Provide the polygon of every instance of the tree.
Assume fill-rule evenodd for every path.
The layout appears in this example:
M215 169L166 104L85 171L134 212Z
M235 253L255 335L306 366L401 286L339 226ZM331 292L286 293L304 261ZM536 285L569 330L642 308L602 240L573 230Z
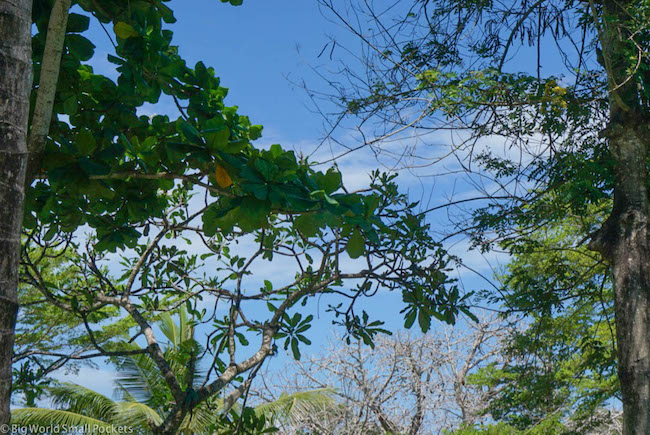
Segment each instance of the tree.
M83 319L50 303L37 288L30 284L26 276L22 274L18 290L18 298L20 309L18 314L13 359L13 402L17 403L20 397L24 406L33 407L46 388L52 381L52 374L63 367L68 371L74 371L83 363L89 361L82 358L95 347L88 337ZM22 255L42 267L44 281L66 287L74 287L80 285L79 278L72 268L67 268L72 256L62 248L38 249L29 252L23 251ZM96 328L94 337L100 346L119 337L128 340L128 330L134 326L130 319L121 317L117 307L106 307L87 317L88 324ZM38 246L42 240L23 241L24 248L34 245Z
M498 241L511 241L564 215L583 215L589 206L606 207L605 219L584 235L584 242L608 262L614 285L619 379L621 383L626 433L650 433L650 353L647 340L650 323L648 244L648 44L648 7L646 1L527 1L507 3L434 1L387 3L359 2L338 8L336 1L324 0L321 4L360 38L367 48L360 55L365 71L361 73L348 63L341 71L347 80L336 78L333 101L341 106L340 117L357 116L365 145L380 148L386 138L399 139L410 127L418 134L416 143L428 143L423 133L456 130L460 139L449 151L477 189L476 197L453 200L448 206L476 204L460 228L485 250ZM485 142L499 139L516 152L499 154ZM445 153L422 156L435 163ZM398 157L414 155L412 146Z
M493 320L479 323L469 322L460 324L453 328L436 327L426 334L416 337L405 333L379 337L372 348L359 341L347 345L336 339L326 351L284 369L285 375L278 377L273 372L264 376L265 387L257 386L254 393L264 401L270 401L277 397L277 391L300 391L333 387L335 401L331 406L309 411L280 427L285 433L355 434L359 433L378 434L390 433L401 434L433 433L478 423L493 390L470 382L471 377L481 368L498 362L506 330L500 321Z
M25 408L14 410L12 423L22 426L36 425L42 428L65 424L69 427L95 427L115 430L119 426L127 427L136 433L151 433L152 429L164 421L165 414L173 398L152 361L146 354L127 356L121 359L115 387L120 400L115 401L85 387L71 383L62 383L51 386L47 390L57 409ZM170 313L163 314L158 325L169 343L164 352L174 363L174 368L179 378L186 378L190 355L185 352L185 348L199 345L194 338L194 329L185 310L179 310L177 324ZM289 418L296 409L311 407L331 401L327 391L310 391L299 394L283 396L281 401L265 404L259 407L260 415L266 415L269 423L278 418ZM208 433L216 430L220 434L221 416L230 410L224 410L224 400L215 397L198 408L191 415L187 415L177 431L183 434ZM288 407L286 403L292 403L294 407Z
M620 387L616 374L616 346L612 286L607 266L598 255L579 243L584 231L579 227L599 222L598 211L593 209L585 216L569 216L529 235L526 243L520 245L502 277L501 296L509 310L510 322L523 325L512 330L507 340L502 364L494 364L480 370L470 381L479 385L488 385L495 392L487 408L493 420L506 422L514 428L537 433L560 432L602 430L610 424L616 426L619 416L606 409L620 400ZM611 428L603 433L611 433Z
M326 191L329 217L319 221L317 212L299 215L277 212L268 217L260 216L257 208L246 208L247 221L236 206L224 215L212 214L225 204L214 203L204 196L199 200L182 184L168 192L169 207L160 218L152 218L131 227L149 235L137 241L133 249L114 253L98 250L95 235L83 246L71 243L70 260L62 267L75 277L74 281L47 282L47 262L39 263L29 256L23 256L23 278L53 305L81 319L93 349L76 356L80 359L147 355L172 396L163 422L154 428L154 433L174 433L190 413L212 398L233 387L223 400L231 404L245 394L266 358L274 354L280 343L299 360L301 344L310 344L308 332L314 317L299 308L321 294L328 298L336 322L344 326L350 335L370 344L377 333L384 332L381 322L356 309L356 302L381 290L402 292L406 321L428 330L432 317L452 322L467 309L459 289L447 275L448 255L430 238L427 226L413 212L414 205L399 193L393 177L377 174L370 190L364 194L334 193L341 183L340 173L314 174ZM199 348L186 349L190 356L187 376L175 372L173 359L163 353L152 324L161 313L172 311L184 305L194 318L194 322L207 328ZM128 332L130 342L141 339L142 347L132 348L116 338L102 343L89 318L107 307L118 307L136 327ZM276 147L258 154L249 165L279 172L265 157L281 151ZM205 355L210 365L198 387L185 379L198 374L197 360ZM57 249L71 234L55 233L39 249ZM41 240L49 230L35 229L39 235L29 240ZM276 270L271 277L264 270L270 265ZM277 272L277 261L281 261L283 273ZM252 227L251 220L262 228Z
M294 223L305 232L288 233L300 253L319 229L332 236L322 253L329 268L346 249L353 258L377 252L364 247L367 242L391 250L390 242L378 238L384 227L375 215L376 209L390 210L381 189L395 189L385 182L375 196L342 192L338 171L317 172L278 145L261 152L250 143L261 136L262 128L223 103L227 93L212 69L199 62L191 69L179 55L166 24L176 21L172 11L163 0L106 1L36 0L2 5L3 41L11 42L1 51L3 108L0 117L2 132L0 195L3 203L0 278L3 299L0 386L0 425L9 420L10 364L16 307L16 287L21 221L26 239L59 240L77 249L73 240L76 229L88 225L96 236L70 266L88 281L78 290L46 282L40 266L24 255L25 278L54 306L73 313L83 321L97 355L114 355L124 350L110 349L98 343L88 321L92 314L110 304L128 312L148 342L147 349L168 381L179 409L161 431L172 432L192 407L223 388L238 375L260 363L272 351L272 340L282 324L301 329L305 319L294 317L299 326L284 318L286 312L302 297L340 282L338 266L313 277L314 267L301 270L300 279L283 290L298 289L277 308L268 325L254 324L264 337L262 352L243 366L221 367L227 376L198 392L184 391L171 373L142 311L167 310L196 296L178 289L179 282L188 287L193 283L186 273L173 268L194 268L197 260L160 242L185 230L213 238L205 243L216 255L229 256L218 248L233 234L239 236L256 231L261 247L256 256L269 255L282 245L279 239ZM451 321L458 311L452 303L438 314L431 289L444 287L445 275L423 268L413 278L422 280L409 301L412 314L429 320L434 313ZM117 67L117 81L94 72L89 62L96 46L84 36L92 18L104 27L115 47L107 59ZM112 253L131 250L137 250L132 273L110 280L97 264ZM171 99L178 109L175 115L140 116L137 111L146 103L157 104L161 98ZM228 321L232 349L241 296L239 286L222 294L232 305ZM399 231L415 230L415 240L421 236L420 221L413 217L400 221L404 209L389 212L404 226ZM340 314L351 328L363 334L365 323L350 309ZM194 188L207 198L198 210L189 211L188 201ZM199 294L209 288L217 297L219 281L203 282ZM248 267L237 259L230 266L235 277ZM168 275L173 280L148 286L148 278ZM162 258L177 256L188 262L162 265ZM35 80L30 95L30 40L33 26L31 58ZM420 257L434 245L404 252ZM400 272L387 280L398 286L404 274ZM152 293L164 290L176 294L176 299ZM441 294L439 302L457 297L457 293ZM297 352L298 338L292 335L290 344ZM265 231L277 224L277 228L269 239ZM151 229L160 230L143 245ZM366 272L375 278L381 276L376 269ZM78 6L83 13L70 12L71 5ZM144 285L133 295L137 279ZM232 5L242 4L241 0L229 0ZM271 296L259 294L258 301ZM26 192L23 213L23 188Z
M0 201L3 205L0 217L0 296L1 302L0 307L0 425L9 421L12 372L11 363L16 315L18 307L17 302L18 265L20 232L23 216L24 190L24 180L27 163L27 145L26 141L29 106L29 90L31 83L30 36L30 21L31 2L27 0L13 2L3 2L0 6L0 37L3 42L0 48L0 102Z

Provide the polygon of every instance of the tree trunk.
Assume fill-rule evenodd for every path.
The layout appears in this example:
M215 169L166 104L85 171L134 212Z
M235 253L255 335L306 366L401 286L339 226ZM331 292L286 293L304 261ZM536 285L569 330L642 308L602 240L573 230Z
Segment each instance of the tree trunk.
M650 143L647 120L633 118L614 110L612 114L613 120L605 133L609 140L609 146L616 165L616 177L614 191L614 203L612 213L592 242L592 247L597 250L609 261L612 271L615 295L615 312L617 340L618 374L621 386L624 416L624 435L650 435L650 230L650 202L648 198L648 173L646 161Z
M631 65L643 60L631 58L631 53L642 55L633 45L633 36L635 32L635 3L629 0L604 0L602 4L602 18L596 20L602 54L599 60L607 75L609 88L610 119L603 136L608 139L610 152L615 166L614 199L612 213L592 242L594 248L610 263L615 293L615 314L617 333L618 374L621 386L624 416L623 426L625 435L650 435L650 202L648 196L648 152L650 148L650 118L639 94L643 90L632 70ZM596 5L591 1L592 14L596 18Z
M45 146L50 127L64 44L66 30L71 0L56 0L50 14L46 39L40 70L37 95L31 120L27 142L29 154L25 185L29 187L41 169L41 155Z
M31 82L31 0L14 0L12 1L0 1L0 424L6 424L10 421L11 365L17 309L17 287L19 263L20 237L24 205L24 182L27 159L27 149L26 140Z
M624 434L650 434L650 245L649 218L646 156L650 145L645 125L617 125L610 135L610 146L617 163L616 185L614 195L614 210L608 222L603 252L610 262L614 280L617 336L618 372L622 392L624 416Z

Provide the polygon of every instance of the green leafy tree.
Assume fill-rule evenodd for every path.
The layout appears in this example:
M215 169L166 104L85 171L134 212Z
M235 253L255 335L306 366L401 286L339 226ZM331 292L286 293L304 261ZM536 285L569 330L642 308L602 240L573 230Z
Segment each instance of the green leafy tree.
M340 282L338 259L344 247L349 256L370 258L377 251L366 244L385 248L390 255L398 255L397 246L417 264L432 251L441 251L431 244L407 248L405 244L422 236L417 217L399 218L400 210L391 211L402 227L391 233L398 238L381 239L387 232L375 210L386 209L383 190L371 195L337 193L342 187L340 174L334 170L319 172L277 145L268 150L256 150L251 144L263 130L224 102L227 92L211 68L200 62L191 67L180 57L167 25L176 21L167 1L22 0L1 5L3 48L0 52L3 103L0 109L0 201L3 205L0 217L0 298L0 331L0 424L9 421L11 358L14 337L20 232L34 233L51 247L51 240L71 243L76 230L86 225L95 235L84 255L80 254L72 268L90 281L76 290L47 283L39 266L23 257L28 279L54 306L74 313L86 323L94 312L112 304L127 312L148 340L148 349L172 390L178 410L160 429L172 433L190 409L263 360L272 348L272 340L282 324L289 333L287 341L297 354L306 319L284 315L301 298ZM280 291L272 287L259 300L287 292L268 324L249 323L264 336L264 352L246 364L224 369L225 376L198 393L181 389L150 332L144 312L190 301L188 294L171 302L168 295L185 291L195 282L178 268L195 269L197 260L159 242L186 230L209 238L215 254L228 255L215 246L255 230L263 252L272 252L293 223L302 233L289 233L300 253L316 231L334 236L320 250L330 271L305 267L296 283ZM413 275L417 290L404 296L424 326L433 314L452 321L458 307L446 302L454 293L431 296L432 289L443 288L446 277L423 267ZM95 44L86 37L90 21L95 19L112 40L115 49L107 56L118 72L116 81L93 71ZM138 252L133 271L117 280L108 279L96 263L111 252L127 252ZM378 326L348 309L338 315L358 335ZM162 98L175 103L177 113L150 117L138 113L143 104L158 104ZM242 296L239 286L224 293L232 305L229 320L232 341ZM200 191L207 200L197 210L187 211L190 193ZM91 329L88 337L97 351L109 356L121 351L102 346ZM160 265L163 257L181 256L182 260L152 267L151 256ZM234 282L245 265L233 260ZM389 281L397 286L409 281L395 275ZM378 267L367 272L374 278L381 276ZM160 231L142 245L152 228ZM213 282L213 295L219 295L218 280ZM134 289L136 279L142 279L143 287ZM366 279L368 274L355 274L355 279ZM162 285L164 276L175 278Z
M21 426L36 425L41 427L60 426L93 427L113 429L118 426L126 426L140 434L152 433L153 429L162 423L173 401L173 397L152 360L145 353L118 359L118 377L115 382L117 401L111 399L86 387L71 383L59 383L46 388L56 409L32 408L14 409L12 422ZM217 397L205 402L184 418L176 433L183 434L226 433L229 425L238 424L240 418L248 420L242 427L247 431L262 423L260 433L272 432L272 420L292 418L292 414L333 404L330 390L313 390L280 397L278 401L259 405L255 410L256 417L242 414L242 408ZM193 380L188 378L188 364L200 364L200 359L194 363L192 349L196 350L199 345L194 338L194 326L185 310L180 310L177 323L169 312L162 315L157 325L168 342L164 352L179 379L187 379L194 383L200 380L197 375ZM232 409L231 419L226 415Z
M620 387L616 373L617 364L612 285L608 267L599 256L580 244L585 225L598 221L598 209L585 216L569 216L529 235L526 242L519 240L514 255L503 276L500 300L507 308L512 321L521 324L514 331L504 352L504 364L494 364L482 369L471 381L496 391L487 409L491 417L520 430L549 431L552 425L554 432L584 431L617 422L606 409L620 398Z
M216 214L219 206L204 197L199 202L196 195L182 184L167 193L170 205L161 218L150 218L134 227L149 235L137 241L133 249L112 253L98 250L94 235L83 247L76 244L65 267L75 278L76 286L48 282L45 278L45 264L38 264L28 256L23 258L25 278L52 304L82 319L92 349L78 358L141 356L154 364L160 380L164 382L173 400L163 399L168 406L164 421L153 429L155 433L175 433L186 417L212 398L230 389L224 400L232 404L247 390L264 361L281 345L299 359L301 346L310 345L309 330L315 317L301 309L314 298L324 296L335 322L345 327L348 335L372 345L374 335L385 331L380 320L373 319L364 311L359 312L356 303L381 289L402 292L405 320L408 327L417 319L421 328L428 328L433 317L453 323L460 314L469 313L465 297L448 274L449 259L442 248L431 238L422 216L417 216L406 196L398 192L394 177L376 173L371 189L363 194L335 192L341 182L340 174L331 171L326 174L312 173L328 190L316 194L328 196L323 202L314 201L315 211L299 214L275 212L257 229L251 228L236 207L222 215ZM197 323L208 328L201 344L203 350L192 348L185 350L194 356L184 365L187 375L176 372L173 356L162 353L153 324L161 313L173 311L184 305ZM136 327L128 331L129 341L144 340L146 346L135 348L126 345L117 337L104 343L98 340L98 328L85 324L96 311L116 306ZM71 235L60 231L39 249L58 246ZM199 355L205 356L210 368L203 374L196 365ZM203 379L198 386L186 380L200 373ZM283 273L278 273L276 264L281 261ZM260 154L277 152L276 148ZM38 229L42 235L50 230ZM249 209L249 217L257 211Z
M99 345L120 337L127 339L126 332L134 326L130 319L121 317L117 308L109 307L97 311L88 316L86 325L83 319L52 304L24 274L18 288L18 298L20 306L17 322L13 359L14 374L13 389L15 403L21 398L24 406L33 407L52 380L52 374L63 367L67 370L77 370L84 361L89 361L88 356L93 356L87 352L95 348L88 338L87 328L100 326L95 336ZM72 269L66 267L71 258L64 250L54 248L50 250L36 249L22 254L32 263L39 264L43 271L43 280L51 284L69 288L73 288L80 285L79 278ZM33 244L38 246L39 240L24 241L25 247Z
M337 78L332 100L342 107L337 125L345 125L343 118L352 116L363 128L364 145L381 149L383 139L399 140L411 127L422 144L440 143L440 135L451 129L457 132L450 150L430 155L425 146L399 155L414 156L436 163L445 155L451 155L476 195L451 200L445 208L463 207L457 230L471 236L484 251L507 239L513 242L568 215L579 216L589 212L590 207L604 207L601 221L586 229L579 240L607 261L613 285L617 339L618 372L625 415L625 433L650 434L650 362L647 339L650 329L650 283L649 242L648 154L649 140L648 58L650 38L647 1L526 1L503 3L476 1L458 2L445 0L383 3L357 2L340 8L335 0L323 0L321 4L367 44L361 56L363 74L351 64L341 70L345 76ZM490 145L497 141L504 143L505 153Z

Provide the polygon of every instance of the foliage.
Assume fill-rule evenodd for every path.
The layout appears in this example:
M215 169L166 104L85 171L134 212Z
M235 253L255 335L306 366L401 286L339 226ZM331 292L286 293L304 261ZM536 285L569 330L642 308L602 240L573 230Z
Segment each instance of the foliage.
M104 25L113 24L116 51L107 58L117 67L117 82L96 73L86 62L94 56L94 44L82 35L88 29L90 18L86 15L70 13L54 110L56 120L52 126L36 182L29 191L25 227L32 230L39 223L49 226L45 237L51 237L60 230L71 232L85 224L97 230L97 249L114 251L120 247L134 248L144 229L137 226L151 218L159 218L170 203L166 193L179 182L188 187L203 186L212 197L218 197L204 216L205 234L211 237L219 229L227 233L237 224L243 231L249 232L267 225L271 211L285 210L294 213L312 211L326 226L338 203L328 195L339 189L341 180L337 171L317 172L277 145L268 150L256 150L250 143L261 136L262 128L223 103L227 93L212 69L200 62L193 68L188 67L172 44L172 33L163 26L175 21L172 11L162 2L135 1L127 9L121 2L105 3L99 8L95 2L81 1L79 5ZM34 21L38 30L34 37L34 60L37 77L44 44L48 14L47 1L39 1L34 7ZM174 120L167 115L144 116L137 113L145 103L158 104L162 98L173 99L179 110Z
M563 1L512 2L446 1L371 3L322 0L320 4L364 42L357 66L348 61L335 81L330 101L340 106L335 125L363 126L362 145L377 152L412 133L417 137L418 147L407 145L396 164L419 170L427 161L438 166L423 176L438 176L445 156L451 157L453 169L449 171L457 197L430 210L440 210L454 227L444 234L450 238L463 233L480 251L503 251L515 257L504 285L484 294L490 302L522 314L525 328L513 338L510 363L504 371L486 372L489 384L502 389L493 407L494 416L523 429L553 421L568 427L586 421L620 392L626 412L626 432L647 432L648 401L639 400L647 386L646 368L639 367L647 334L643 332L650 307L646 301L647 250L648 122L650 111L648 96L649 32L646 1L567 2ZM448 148L430 152L451 129ZM621 343L613 339L614 302ZM615 369L626 382L616 383ZM616 293L611 288L613 280L619 284Z
M578 244L585 225L600 219L599 213L592 206L585 216L569 216L544 229L531 234L525 244L522 240L502 279L501 299L515 320L524 326L515 329L505 350L505 364L485 367L470 379L473 384L489 386L497 392L490 402L487 411L493 419L507 423L512 427L522 430L550 431L548 425L554 425L554 432L563 433L574 427L597 427L603 424L601 410L612 405L620 396L617 374L616 345L612 286L607 267L597 255ZM525 248L534 244L534 250Z
M48 393L57 409L24 408L13 411L14 424L48 427L52 425L81 426L88 425L109 428L124 426L131 428L137 433L151 433L152 429L162 423L173 397L150 357L145 354L119 358L118 365L118 377L114 385L120 401L112 400L88 388L72 383L57 383L47 388ZM177 433L227 433L232 424L238 426L241 419L243 430L258 433L273 432L272 421L282 419L291 419L298 413L302 413L311 408L331 403L330 391L313 391L284 395L276 402L262 404L255 409L234 407L230 417L223 412L224 401L218 397L206 402L186 416ZM188 367L201 361L192 362L198 345L194 338L194 330L191 320L185 310L179 310L177 323L170 314L162 315L158 325L169 343L164 353L175 363L173 367L179 379L188 379Z
M78 358L101 356L143 358L155 366L157 383L164 381L173 399L166 397L168 409L160 430L172 434L195 409L205 404L232 383L247 383L240 375L257 370L281 339L300 358L299 343L309 343L306 333L313 318L292 311L318 293L341 296L348 304L332 304L331 309L351 335L372 344L372 336L382 331L381 323L353 310L356 299L386 288L403 292L407 320L417 317L421 328L428 328L432 316L452 323L460 313L468 312L464 297L447 274L448 259L442 247L429 236L427 227L390 176L376 173L370 192L347 192L335 167L321 171L277 145L257 150L251 143L260 137L263 129L225 103L227 92L211 67L199 62L192 68L177 54L168 25L176 21L167 1L107 1L77 0L69 15L65 35L49 135L30 163L24 227L27 237L23 258L25 279L52 304L82 319L92 348ZM201 348L213 360L199 388L192 382L198 371L192 362L180 371L176 353L162 353L150 325L162 314L184 305L198 324L208 324L212 328ZM47 33L56 31L51 0L36 0L33 11L34 102L42 89L38 85L56 66L46 65L44 53L52 51ZM142 334L148 345L138 350L116 338L103 343L100 331L90 326L93 315L110 307L126 315L122 331L134 340ZM25 254L36 244L50 255L60 243L67 247L65 266L75 277L75 287L45 280L44 263ZM116 79L94 72L95 46L87 37L91 18L99 22L115 46L106 59L115 66ZM284 258L294 261L295 273L286 283L251 279L253 265ZM142 115L146 103L157 107L166 102L175 104L175 114ZM260 339L259 347L244 358L242 350L250 351L252 337ZM182 351L198 357L199 346ZM253 310L264 301L268 310ZM189 250L191 243L200 244L198 250ZM251 249L243 254L236 245ZM219 310L227 304L226 316Z
M28 278L27 274L22 274L18 292L19 301L21 308L18 315L13 359L14 370L13 393L21 393L25 406L32 407L52 381L51 373L64 366L69 370L76 370L82 361L78 357L92 348L83 319L51 303ZM25 247L32 246L36 247L23 254L33 263L39 264L42 268L42 280L53 286L70 289L81 286L80 276L76 274L74 269L67 266L72 256L62 247L46 250L38 247L40 242L33 232L24 243ZM119 312L115 307L105 307L87 316L88 325L101 328L94 334L98 344L125 337L125 332L134 325L127 319L120 319ZM14 399L21 397L14 394Z

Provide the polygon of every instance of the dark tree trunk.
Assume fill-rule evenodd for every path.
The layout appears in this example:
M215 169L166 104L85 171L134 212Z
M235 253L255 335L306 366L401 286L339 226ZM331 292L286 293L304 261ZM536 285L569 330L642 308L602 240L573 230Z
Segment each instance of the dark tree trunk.
M650 148L650 117L638 93L643 91L636 76L630 74L630 54L636 51L632 43L634 30L634 3L628 0L604 0L602 4L604 15L597 27L602 53L600 62L607 74L609 88L610 116L609 123L603 135L607 138L615 167L614 200L612 213L592 242L594 247L609 261L613 276L615 296L615 313L617 332L618 373L621 386L624 416L624 433L628 435L650 435L650 202L648 196L648 152ZM595 7L592 1L591 7L595 16Z
M10 421L11 369L15 325L17 310L17 288L19 261L20 239L24 202L24 182L27 159L27 148L26 141L31 83L31 0L0 1L0 424L6 424Z
M614 280L618 354L618 372L622 391L625 434L650 434L650 256L648 183L646 157L650 144L647 131L648 126L632 120L622 124L614 124L609 132L610 147L617 165L613 212L600 235L600 250L610 262Z

